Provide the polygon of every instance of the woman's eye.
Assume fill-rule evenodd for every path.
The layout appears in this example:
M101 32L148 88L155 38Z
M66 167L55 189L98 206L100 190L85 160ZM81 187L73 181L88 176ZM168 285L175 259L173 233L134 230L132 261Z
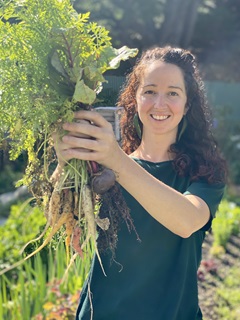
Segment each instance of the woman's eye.
M148 90L144 92L144 94L151 95L156 93L152 90Z
M169 92L169 95L172 96L178 96L178 93L176 92Z

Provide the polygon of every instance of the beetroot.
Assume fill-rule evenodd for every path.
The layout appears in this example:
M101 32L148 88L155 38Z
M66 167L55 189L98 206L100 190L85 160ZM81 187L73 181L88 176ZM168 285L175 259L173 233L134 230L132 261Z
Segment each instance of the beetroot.
M93 175L92 182L92 187L94 192L98 194L103 194L109 190L110 188L114 186L116 179L115 174L111 169L105 168L103 170L98 172Z

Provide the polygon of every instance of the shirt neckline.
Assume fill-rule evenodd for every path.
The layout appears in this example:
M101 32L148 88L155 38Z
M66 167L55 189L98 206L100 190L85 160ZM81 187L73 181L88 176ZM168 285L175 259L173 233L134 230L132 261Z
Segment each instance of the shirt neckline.
M138 162L143 162L147 164L157 165L164 164L168 164L173 162L173 160L167 160L156 162L152 161L139 158L135 157L131 157L132 159Z

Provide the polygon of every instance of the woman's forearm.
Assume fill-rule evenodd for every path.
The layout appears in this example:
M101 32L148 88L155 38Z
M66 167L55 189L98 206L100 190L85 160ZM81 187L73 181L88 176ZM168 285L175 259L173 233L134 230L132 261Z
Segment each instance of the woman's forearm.
M140 166L133 160L123 153L122 153L117 165L113 169L117 172L116 176L118 181L146 210L150 215L167 228L178 235L183 237L187 237L207 223L209 216L209 211L208 207L204 201L195 196L185 196L172 188L166 185L151 175Z

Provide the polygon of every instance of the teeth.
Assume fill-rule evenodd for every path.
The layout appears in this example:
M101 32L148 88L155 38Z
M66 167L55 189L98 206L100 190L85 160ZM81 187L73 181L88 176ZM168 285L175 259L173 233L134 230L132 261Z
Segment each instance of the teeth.
M152 117L156 120L165 120L169 117L167 116L162 116L156 115L152 115Z

